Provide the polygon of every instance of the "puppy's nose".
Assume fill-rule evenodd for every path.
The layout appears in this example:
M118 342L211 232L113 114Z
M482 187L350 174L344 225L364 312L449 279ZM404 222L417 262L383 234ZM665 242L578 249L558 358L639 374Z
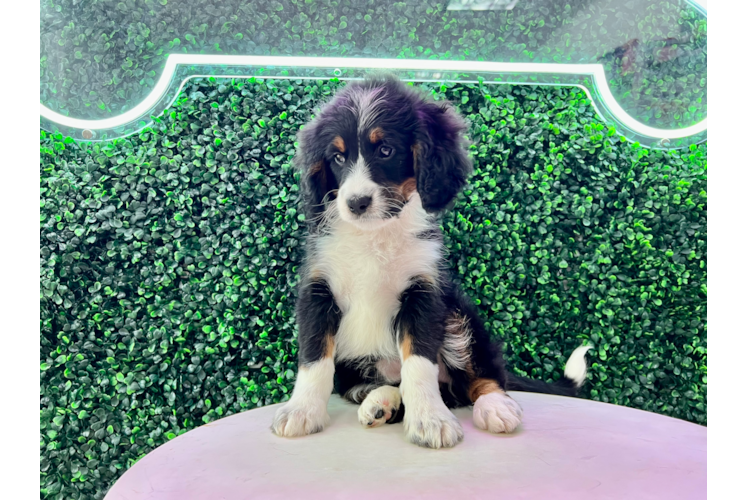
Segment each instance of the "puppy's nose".
M371 196L358 196L347 199L347 203L351 212L355 214L360 215L364 213L370 205L372 200Z

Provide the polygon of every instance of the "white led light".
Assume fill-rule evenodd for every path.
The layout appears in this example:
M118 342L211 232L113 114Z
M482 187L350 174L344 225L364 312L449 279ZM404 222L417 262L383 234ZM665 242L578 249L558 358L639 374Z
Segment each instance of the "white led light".
M262 68L274 67L293 68L333 68L401 70L406 71L524 74L565 74L591 77L602 103L620 123L632 131L641 135L659 139L678 139L695 135L707 129L707 119L683 129L661 129L648 126L634 119L616 102L606 79L603 66L599 64L508 63L502 62L359 58L220 55L194 54L173 54L168 56L164 70L156 85L147 97L135 107L118 116L97 120L72 118L53 111L40 103L40 116L60 125L78 129L99 130L115 128L144 117L167 91L178 66L183 65L199 66L204 65L248 66ZM183 87L189 76L180 84L179 91ZM231 75L212 75L216 77L223 77ZM250 78L246 74L241 78Z

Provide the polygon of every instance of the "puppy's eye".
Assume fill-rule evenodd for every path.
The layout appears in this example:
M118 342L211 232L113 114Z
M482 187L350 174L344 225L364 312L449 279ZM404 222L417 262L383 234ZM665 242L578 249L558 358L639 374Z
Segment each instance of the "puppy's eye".
M334 159L337 164L339 165L343 165L345 162L345 158L342 154L338 153L334 155Z
M394 150L392 147L382 145L379 149L380 156L384 158L388 158L389 157L393 154Z

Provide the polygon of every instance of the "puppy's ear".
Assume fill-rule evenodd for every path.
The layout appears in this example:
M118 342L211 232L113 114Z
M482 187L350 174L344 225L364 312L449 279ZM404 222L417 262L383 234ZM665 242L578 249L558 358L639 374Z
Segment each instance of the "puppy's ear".
M438 212L448 207L465 184L468 176L472 170L472 161L467 152L468 145L463 135L467 127L465 121L447 101L437 102L423 102L417 112L419 120L419 127L416 133L416 143L413 151L417 190L421 198L423 208L428 212Z
M324 154L326 145L320 141L318 132L319 124L313 120L297 133L297 139L299 144L294 159L294 165L300 173L302 194L305 213L308 222L315 225L321 213L325 210L327 203L335 199L335 195L338 188L334 175L326 161Z

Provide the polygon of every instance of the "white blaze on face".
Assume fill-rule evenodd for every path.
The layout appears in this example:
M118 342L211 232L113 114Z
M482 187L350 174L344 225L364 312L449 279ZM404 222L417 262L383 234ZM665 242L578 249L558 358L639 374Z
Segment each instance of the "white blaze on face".
M382 226L391 220L386 214L388 202L382 192L382 187L373 181L368 165L362 155L361 138L366 131L370 129L387 109L383 106L385 95L385 88L364 89L355 87L349 94L350 101L348 107L357 119L357 134L359 138L358 150L359 156L351 171L346 175L344 180L338 191L336 207L341 219L346 222L353 223L362 229L371 230ZM350 198L371 197L371 203L365 213L360 216L351 213L348 204Z
M351 106L348 108L357 116L358 122L358 131L359 135L363 133L370 128L375 121L385 112L385 107L382 106L385 97L384 88L378 88L368 89L356 88L350 94Z
M364 216L365 218L378 216L380 211L379 186L372 179L368 168L363 158L359 156L351 171L346 177L339 189L337 199L337 208L342 219L349 222L360 220L359 217L351 213L348 204L348 200L352 198L358 198L368 196L372 198L372 202Z

